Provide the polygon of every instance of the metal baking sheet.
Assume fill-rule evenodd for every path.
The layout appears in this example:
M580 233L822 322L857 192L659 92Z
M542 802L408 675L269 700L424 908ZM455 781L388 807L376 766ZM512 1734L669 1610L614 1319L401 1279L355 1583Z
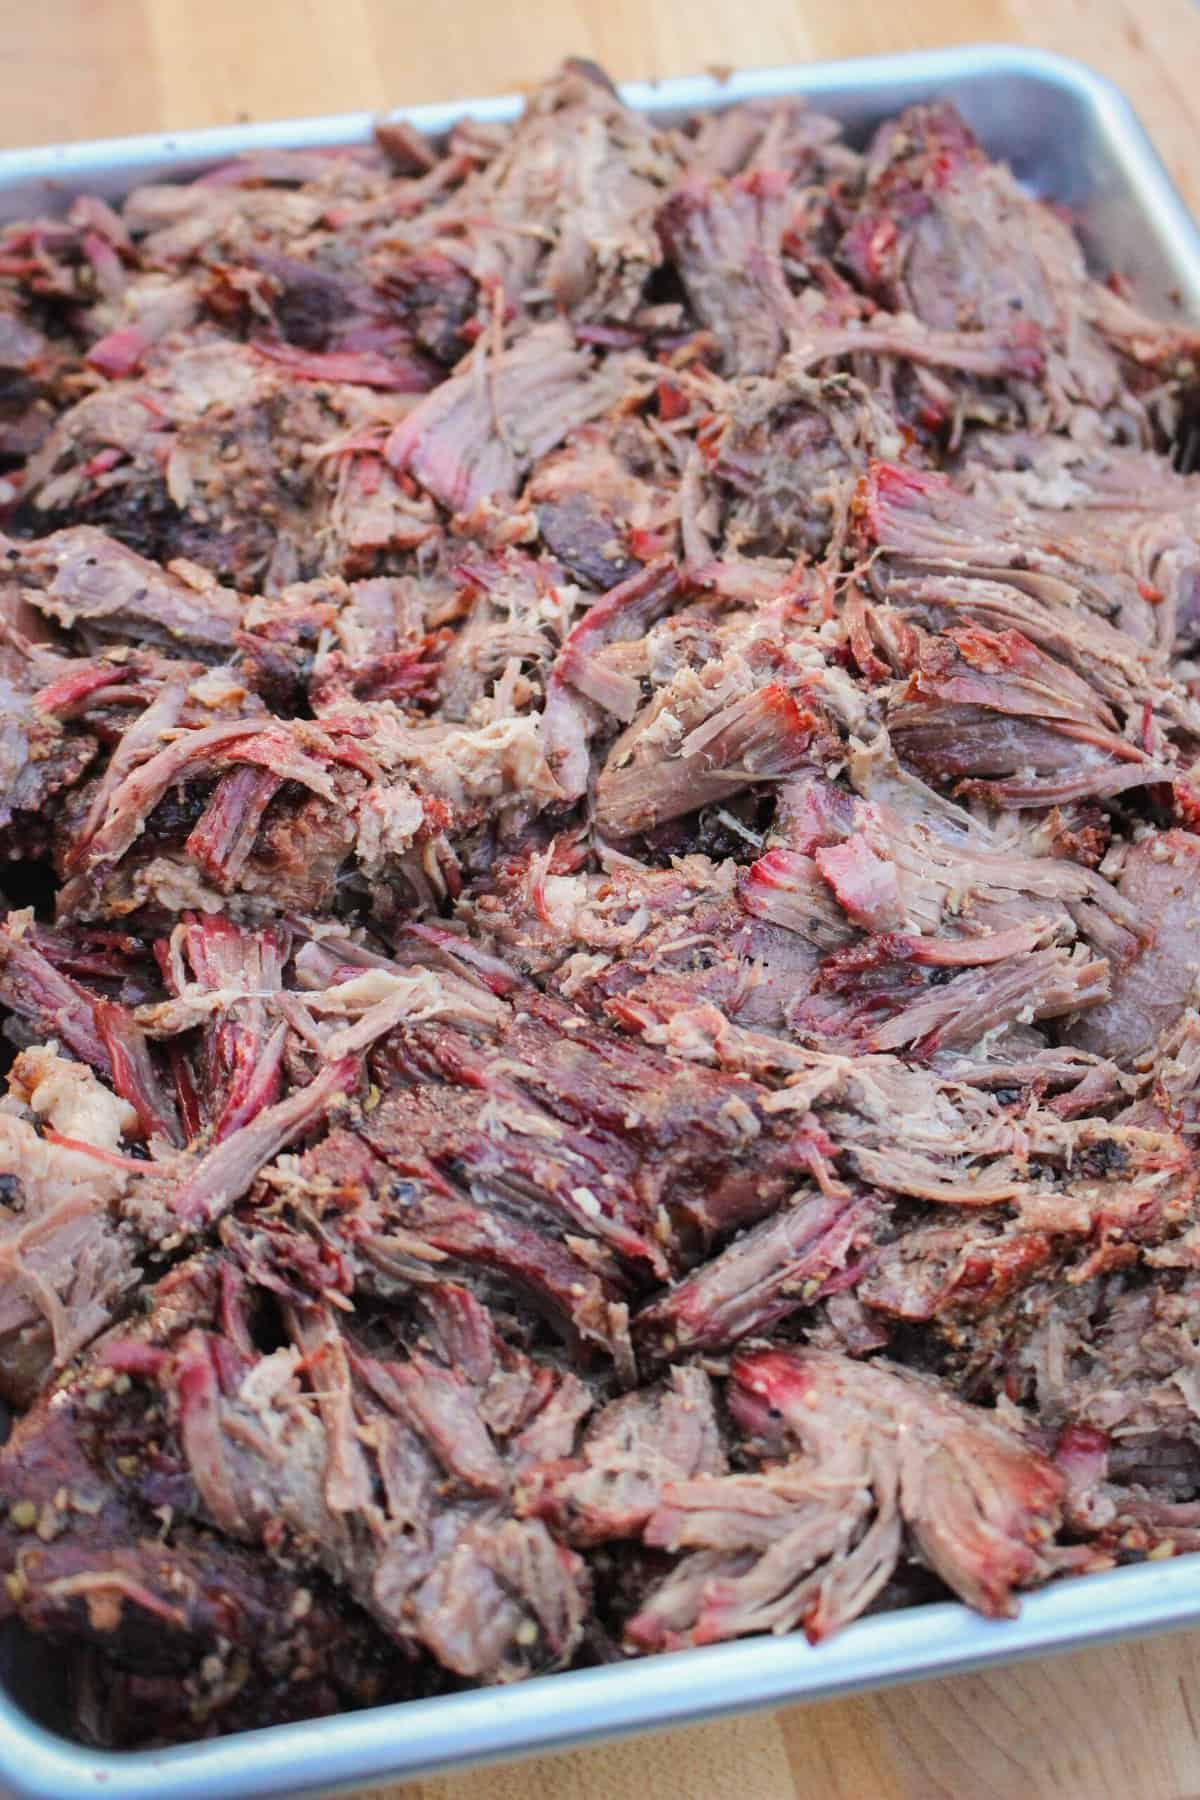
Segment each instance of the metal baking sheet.
M950 1602L866 1618L816 1649L797 1634L717 1646L239 1735L169 1751L105 1754L85 1750L55 1731L55 1655L15 1631L0 1636L0 1793L16 1800L66 1800L93 1793L111 1800L253 1800L341 1791L477 1761L564 1748L616 1733L688 1723L723 1712L835 1695L1200 1622L1199 1554L1063 1583L1028 1598L1015 1621L987 1621ZM754 98L802 95L843 121L859 141L885 116L922 99L952 97L989 152L1009 162L1028 189L1068 208L1095 267L1127 276L1142 300L1161 312L1200 319L1200 236L1128 104L1115 87L1073 61L1015 48L981 47L626 86L629 104L665 118ZM117 198L141 181L183 177L253 148L356 144L368 140L375 119L360 114L0 153L0 222L64 209L81 190ZM514 96L406 109L397 114L435 136L466 115L501 121L517 116L522 101Z

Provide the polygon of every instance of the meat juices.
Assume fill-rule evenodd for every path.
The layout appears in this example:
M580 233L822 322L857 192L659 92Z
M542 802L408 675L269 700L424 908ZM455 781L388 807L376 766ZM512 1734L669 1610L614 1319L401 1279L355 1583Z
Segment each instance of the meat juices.
M629 111L594 66L568 63L510 127L462 123L439 145L395 124L355 150L275 151L0 232L0 444L11 501L2 525L0 1005L12 1054L0 1116L0 1391L16 1416L0 1461L0 1607L59 1648L83 1738L117 1746L159 1743L770 1629L823 1637L865 1611L947 1592L998 1616L1047 1579L1200 1546L1200 1412L1196 1400L1200 910L1200 479L1171 468L1171 435L1195 398L1200 336L1151 319L1087 269L1069 225L988 160L950 106L913 107L860 153L799 102L753 104L664 129Z

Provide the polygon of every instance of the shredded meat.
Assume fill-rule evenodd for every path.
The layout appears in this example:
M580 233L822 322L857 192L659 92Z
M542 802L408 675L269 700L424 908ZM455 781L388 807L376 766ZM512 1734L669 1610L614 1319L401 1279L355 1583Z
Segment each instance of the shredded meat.
M0 1395L15 1419L0 1456L0 1611L46 1639L69 1670L80 1735L106 1745L161 1743L764 1630L826 1635L870 1609L948 1593L993 1616L1055 1577L1200 1547L1200 699L1200 483L1168 456L1200 357L1195 331L1150 320L1088 271L1070 227L989 160L950 106L916 106L856 152L830 119L775 101L659 126L630 110L593 65L568 63L511 127L460 124L443 143L391 122L360 149L269 152L0 231L0 450L6 469L0 584L0 1016L9 1054L0 1114Z

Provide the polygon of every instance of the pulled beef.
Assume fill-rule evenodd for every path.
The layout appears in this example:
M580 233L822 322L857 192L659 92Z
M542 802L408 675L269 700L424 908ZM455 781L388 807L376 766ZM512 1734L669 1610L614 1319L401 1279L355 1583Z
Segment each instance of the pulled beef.
M1013 1433L914 1374L880 1363L864 1364L824 1351L765 1351L742 1356L731 1371L728 1405L739 1426L766 1441L773 1463L766 1471L671 1482L645 1530L648 1543L686 1554L626 1628L631 1644L645 1649L704 1642L799 1623L817 1641L867 1604L888 1582L905 1543L956 1592L989 1615L1013 1612L1015 1590L1043 1580L1057 1567L1087 1567L1089 1550L1056 1550L1051 1542L1061 1519L1065 1480L1052 1465Z
M0 232L0 451L8 499L0 548L0 1012L7 1052L0 1110L0 1396L15 1416L0 1456L0 1608L62 1659L80 1736L107 1746L161 1743L767 1630L824 1636L868 1610L949 1593L993 1616L1054 1577L1199 1547L1200 1004L1195 991L1200 845L1200 479L1170 465L1200 345L1090 276L1069 225L990 161L949 105L913 107L857 153L830 119L778 101L657 127L632 111L593 65L569 62L510 127L461 123L442 144L391 122L364 148L268 152Z
M1147 837L1129 848L1116 886L1150 930L1150 940L1137 954L1114 971L1110 994L1101 1005L1081 1014L1071 1028L1071 1041L1094 1053L1122 1062L1150 1049L1157 1037L1176 1023L1196 997L1191 941L1196 927L1196 872L1200 864L1200 837L1189 831L1173 829Z
M421 1691L422 1673L319 1575L267 1563L230 1541L189 1523L191 1487L185 1462L121 1364L152 1366L169 1336L218 1317L227 1285L217 1260L209 1255L181 1266L154 1290L152 1309L120 1356L94 1359L19 1419L4 1450L6 1517L1 1527L10 1611L65 1652L97 1662L102 1687L126 1694L129 1705L96 1717L106 1740L145 1742L148 1721L130 1716L139 1696L152 1707L151 1734L166 1741L368 1704Z
M397 471L411 471L423 488L452 512L471 512L481 501L514 496L522 474L578 426L611 408L627 387L618 359L596 371L585 352L573 346L567 327L557 322L535 327L511 349L492 359L477 351L394 429L386 444L386 459Z
M583 1546L636 1537L654 1514L669 1480L724 1474L727 1464L710 1378L696 1365L680 1365L658 1386L645 1388L608 1403L586 1426L576 1456L537 1466L524 1477L519 1503L524 1512L545 1519L572 1544Z
M919 105L881 126L867 156L864 182L838 252L845 267L869 294L935 328L984 330L1022 320L1043 338L1047 352L1043 392L1031 415L1040 424L1064 425L1075 402L1113 413L1131 411L1126 357L1159 373L1169 372L1195 350L1195 335L1144 318L1087 275L1082 249L1066 222L1051 208L1029 199L1008 169L989 161L951 104Z

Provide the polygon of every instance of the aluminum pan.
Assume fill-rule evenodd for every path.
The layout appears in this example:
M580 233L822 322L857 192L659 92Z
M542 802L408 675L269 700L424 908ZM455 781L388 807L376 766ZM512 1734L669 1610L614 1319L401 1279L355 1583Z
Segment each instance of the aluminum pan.
M0 1651L0 1792L17 1800L63 1800L96 1791L110 1800L263 1800L344 1790L478 1761L570 1746L615 1733L681 1724L727 1712L932 1676L1200 1621L1200 1554L1062 1584L1028 1598L1017 1620L990 1623L949 1602L866 1619L816 1650L796 1634L703 1649L262 1731L170 1751L115 1755L89 1752L33 1721L51 1665L14 1641ZM1200 236L1124 97L1113 86L1074 62L1036 51L987 46L737 74L724 83L708 77L626 86L624 96L635 108L668 116L752 98L804 95L836 116L860 139L882 117L922 98L951 96L990 152L1009 161L1028 188L1071 208L1093 263L1125 274L1148 303L1200 318ZM80 190L119 196L136 182L182 176L253 148L350 144L368 138L374 119L360 114L0 153L0 221L64 208ZM436 135L465 115L504 121L517 115L521 101L513 96L460 104L404 109L397 115Z

